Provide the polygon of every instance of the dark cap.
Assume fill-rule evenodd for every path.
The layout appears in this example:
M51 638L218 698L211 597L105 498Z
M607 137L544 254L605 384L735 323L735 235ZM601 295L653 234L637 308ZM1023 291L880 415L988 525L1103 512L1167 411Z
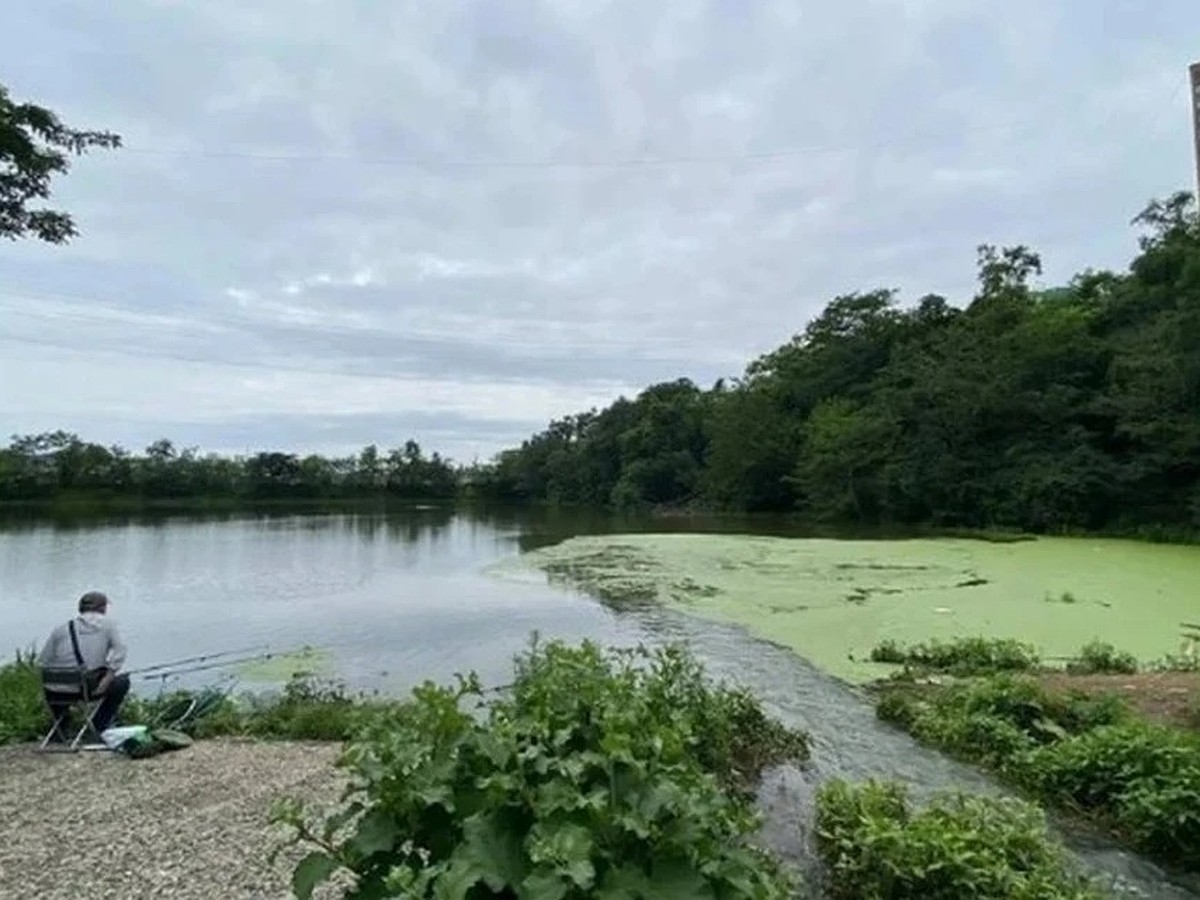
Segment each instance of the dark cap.
M93 612L105 612L108 605L108 598L104 593L97 591L89 591L81 596L79 600L78 607L80 613Z

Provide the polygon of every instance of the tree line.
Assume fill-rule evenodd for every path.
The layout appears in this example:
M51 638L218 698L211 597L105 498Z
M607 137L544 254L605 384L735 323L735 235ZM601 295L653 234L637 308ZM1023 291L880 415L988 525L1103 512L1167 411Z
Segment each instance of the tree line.
M1030 282L1042 272L1039 256L1027 247L979 247L977 293L960 307L935 294L902 308L893 289L839 296L787 343L751 362L741 377L705 390L686 379L656 385L606 408L564 417L472 475L476 491L498 499L617 506L696 504L743 510L794 510L823 519L978 527L1007 526L1046 531L1073 529L1190 530L1200 526L1200 219L1188 193L1153 202L1133 222L1141 228L1140 251L1125 273L1086 270L1061 287L1038 291Z
M371 444L355 455L338 458L267 451L243 457L200 454L193 448L178 449L169 439L155 441L141 453L84 441L75 434L60 432L14 437L8 447L0 450L0 501L48 501L70 496L87 498L130 497L157 500L215 499L276 500L312 500L387 497L436 500L454 498L460 477L455 467L436 452L427 457L414 440L386 453Z

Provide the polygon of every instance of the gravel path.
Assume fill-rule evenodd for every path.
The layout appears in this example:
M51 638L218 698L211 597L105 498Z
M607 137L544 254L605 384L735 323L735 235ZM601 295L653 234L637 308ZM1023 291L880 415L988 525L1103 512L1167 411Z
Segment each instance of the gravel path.
M0 750L0 897L4 900L102 900L250 898L289 898L290 860L282 857L273 868L266 859L278 836L268 823L269 806L278 795L294 795L316 803L335 801L341 784L333 763L339 751L333 744L202 741L187 749L136 762L107 753L36 754L27 747Z

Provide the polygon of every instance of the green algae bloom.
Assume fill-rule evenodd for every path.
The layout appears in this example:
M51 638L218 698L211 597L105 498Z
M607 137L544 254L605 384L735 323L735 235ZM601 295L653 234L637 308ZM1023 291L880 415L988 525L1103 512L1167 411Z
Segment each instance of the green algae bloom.
M306 647L297 650L283 652L242 664L234 670L242 680L267 683L285 682L294 677L303 675L318 676L326 676L332 672L332 662L329 652L320 648Z
M1048 662L1075 656L1082 645L1095 640L1110 642L1146 662L1180 650L1180 624L1200 620L1200 547L1165 545L1106 539L1054 538L1005 543L961 539L843 540L683 534L628 534L575 538L504 563L498 569L509 574L538 569L552 580L619 608L659 602L703 617L744 625L752 634L789 647L826 671L851 681L866 681L886 673L889 667L868 661L871 648L885 638L905 643L978 635L1018 639L1033 644Z

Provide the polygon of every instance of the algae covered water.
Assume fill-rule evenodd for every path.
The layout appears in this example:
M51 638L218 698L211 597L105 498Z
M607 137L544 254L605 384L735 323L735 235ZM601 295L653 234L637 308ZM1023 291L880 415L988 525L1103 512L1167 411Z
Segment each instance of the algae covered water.
M1195 549L1100 541L988 544L971 541L827 541L712 534L725 527L746 530L746 522L634 522L530 512L489 515L425 509L395 512L92 521L70 524L23 522L0 527L0 610L10 651L36 643L69 613L78 594L94 587L108 592L130 648L130 666L250 645L315 648L241 671L244 687L278 683L293 663L343 679L353 686L396 694L427 678L442 682L471 668L492 684L508 680L511 657L525 646L530 634L615 644L687 640L714 673L751 686L774 713L813 734L813 765L804 772L784 768L770 775L760 798L768 815L767 841L811 870L808 848L812 792L824 778L894 777L908 782L919 795L943 789L998 790L986 779L877 722L869 704L830 671L859 678L868 671L857 659L879 633L916 639L980 630L1017 635L1065 653L1098 635L1149 657L1176 649L1173 622L1182 612L1196 618L1200 555ZM1200 898L1197 888L1174 884L1162 870L1091 835L1071 834L1070 843L1084 863L1129 897ZM785 535L787 529L770 523L761 529ZM670 526L676 534L644 533Z
M956 539L866 540L797 539L736 535L627 534L576 538L505 563L506 568L536 567L553 581L600 598L616 607L649 601L661 602L707 618L741 624L757 636L786 645L823 670L850 680L868 680L885 671L867 661L871 648L883 637L905 642L976 635L1016 638L1034 644L1046 659L1071 657L1089 640L1107 641L1148 661L1181 651L1181 623L1200 621L1200 548L1081 538L1047 538L1006 543Z

